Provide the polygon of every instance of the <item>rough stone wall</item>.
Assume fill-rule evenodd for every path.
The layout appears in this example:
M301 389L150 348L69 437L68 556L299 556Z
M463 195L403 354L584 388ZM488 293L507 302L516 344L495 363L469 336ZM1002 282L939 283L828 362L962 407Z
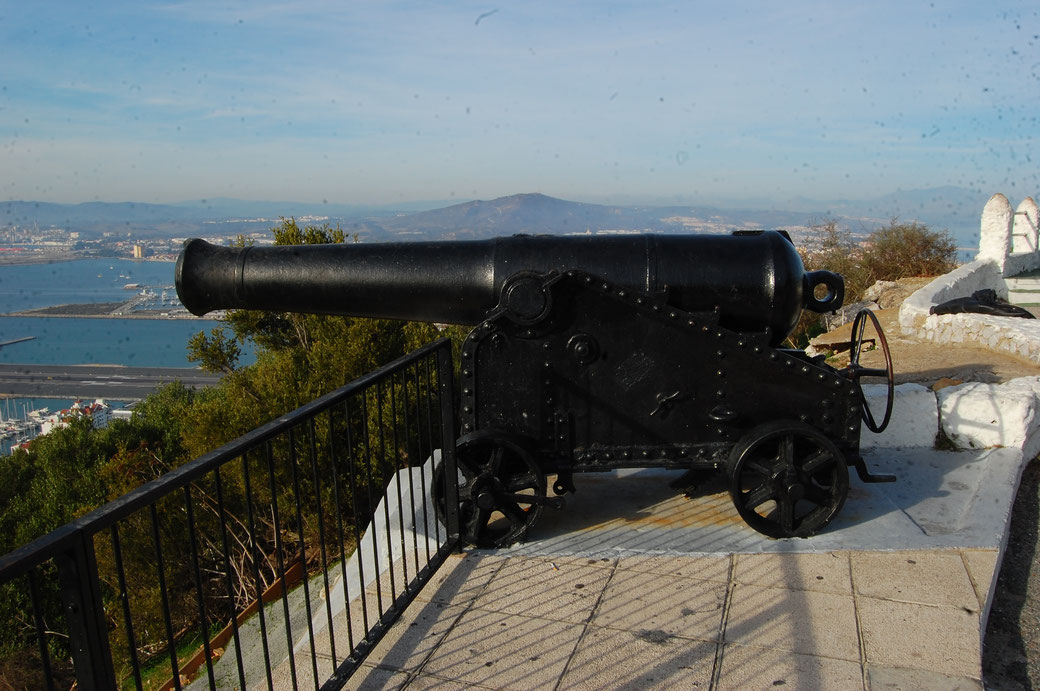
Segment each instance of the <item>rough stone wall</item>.
M994 288L999 296L1007 298L1007 289L1001 269L995 261L982 259L961 266L949 273L937 278L905 299L900 307L899 318L901 329L905 334L931 340L926 334L928 330L934 330L939 316L975 317L981 315L929 315L930 307L952 299L971 296L975 291L986 288Z

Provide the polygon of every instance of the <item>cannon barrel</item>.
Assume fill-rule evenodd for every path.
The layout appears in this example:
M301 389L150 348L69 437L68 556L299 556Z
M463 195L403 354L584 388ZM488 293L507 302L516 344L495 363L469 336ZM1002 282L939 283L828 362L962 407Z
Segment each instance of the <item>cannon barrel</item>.
M176 288L185 308L199 316L216 309L254 309L386 318L474 325L497 305L505 281L517 272L585 271L618 286L649 293L666 293L669 304L686 311L720 311L720 324L736 331L771 331L771 341L776 345L794 329L803 308L824 312L840 308L844 290L842 277L826 271L807 272L787 235L772 231L739 231L731 235L710 235L512 236L486 240L340 244L227 248L196 239L187 241L176 265ZM817 296L817 286L825 286L826 296Z

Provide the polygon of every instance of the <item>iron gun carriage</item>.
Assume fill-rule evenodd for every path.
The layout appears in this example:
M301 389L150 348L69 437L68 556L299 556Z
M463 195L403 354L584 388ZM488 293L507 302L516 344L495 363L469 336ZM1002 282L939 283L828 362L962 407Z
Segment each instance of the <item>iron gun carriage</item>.
M655 467L724 474L737 511L752 528L771 537L808 537L823 529L843 507L848 491L848 466L854 466L863 481L888 481L894 478L869 474L860 452L861 421L875 432L887 426L892 406L892 365L879 323L868 310L854 321L851 364L841 371L799 349L781 347L805 309L826 313L842 306L844 279L828 271L807 271L786 232L740 231L727 235L512 236L492 240L223 248L196 239L187 242L176 267L176 286L183 304L198 316L218 308L277 310L443 322L473 326L461 351L458 444L460 513L465 539L479 546L502 546L522 539L546 506L562 506L562 499L547 495L549 477L555 496L575 491L574 474L632 467ZM859 381L864 375L888 379L888 397L884 417L877 423L865 401ZM867 369L858 362L867 321L872 321L885 352L885 369Z

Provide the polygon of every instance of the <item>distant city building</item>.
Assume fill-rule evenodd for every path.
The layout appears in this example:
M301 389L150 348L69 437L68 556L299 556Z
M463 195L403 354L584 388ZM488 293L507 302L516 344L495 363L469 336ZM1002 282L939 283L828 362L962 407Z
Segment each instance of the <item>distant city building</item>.
M90 418L93 428L98 429L106 428L112 418L112 409L103 399L96 399L92 404L83 404L80 400L75 401L72 407L44 417L40 422L40 435L44 435L56 429L68 426L72 420L82 417Z

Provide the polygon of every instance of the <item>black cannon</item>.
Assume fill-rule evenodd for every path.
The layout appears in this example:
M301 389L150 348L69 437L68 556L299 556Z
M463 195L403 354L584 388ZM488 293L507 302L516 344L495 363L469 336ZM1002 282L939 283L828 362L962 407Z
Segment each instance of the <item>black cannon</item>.
M480 241L221 248L197 239L187 242L176 266L176 286L183 305L198 316L219 308L278 310L474 325L462 348L457 457L462 477L459 492L464 537L478 546L502 546L522 539L545 506L563 506L560 498L547 496L547 475L557 496L574 491L573 474L639 466L684 469L692 476L724 472L737 511L752 528L772 537L808 537L818 532L840 511L848 491L848 465L854 466L864 481L891 481L894 477L870 475L859 452L861 420L876 432L887 426L892 406L892 364L881 328L872 312L862 311L854 323L851 364L841 371L799 350L780 347L804 310L833 311L843 304L844 279L827 271L806 272L786 232L739 231L729 235L517 236ZM867 375L888 380L888 402L880 424L866 405L858 380ZM886 369L862 368L859 355L867 322L872 321L885 352Z

